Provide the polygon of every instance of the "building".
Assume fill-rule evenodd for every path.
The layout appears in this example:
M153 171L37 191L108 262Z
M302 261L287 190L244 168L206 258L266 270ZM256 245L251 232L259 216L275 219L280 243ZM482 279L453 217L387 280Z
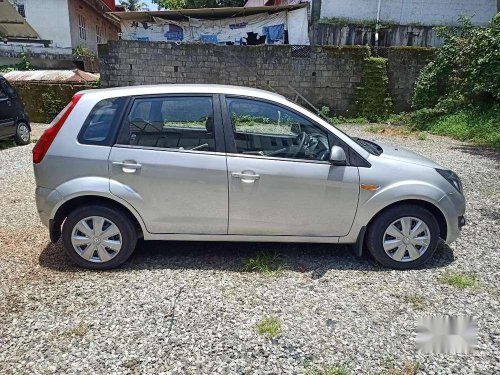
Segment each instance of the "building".
M9 0L17 9L19 13L36 32L41 39L50 41L51 48L64 49L70 52L79 47L86 48L96 52L98 44L102 44L108 41L117 39L120 31L119 23L106 13L115 11L114 0Z
M388 23L400 25L420 25L425 26L448 25L456 25L460 16L472 17L472 22L477 25L487 25L499 10L500 1L495 0L398 0L313 0L313 7L320 8L319 14L321 19L346 19L361 22L374 21L378 20L382 23Z
M0 38L3 44L24 44L37 46L38 45L44 45L46 46L50 43L47 40L43 41L38 34L15 9L10 3L4 1L0 1Z
M308 18L308 4L291 5L251 7L204 8L196 9L185 9L165 11L114 12L110 14L121 22L122 40L149 41L160 41L204 43L223 45L291 44L296 45L309 45Z

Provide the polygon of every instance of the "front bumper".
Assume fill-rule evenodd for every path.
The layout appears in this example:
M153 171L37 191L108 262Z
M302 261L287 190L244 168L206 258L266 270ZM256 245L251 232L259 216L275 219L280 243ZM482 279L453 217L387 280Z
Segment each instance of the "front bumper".
M453 242L459 237L462 227L466 224L465 217L465 199L462 194L454 193L448 193L439 200L438 204L445 217L447 224L447 235L445 241L448 245Z

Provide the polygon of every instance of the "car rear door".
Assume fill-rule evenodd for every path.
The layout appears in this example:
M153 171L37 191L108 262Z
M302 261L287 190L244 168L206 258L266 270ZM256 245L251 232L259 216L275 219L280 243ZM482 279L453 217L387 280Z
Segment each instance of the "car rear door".
M325 129L297 113L280 105L249 98L227 97L224 106L225 133L231 135L227 143L227 156L229 187L229 234L242 235L296 236L327 237L344 236L349 233L357 209L359 190L359 177L358 168L354 166L336 166L329 163L329 155L332 144L343 145Z
M133 98L125 115L117 142L112 148L109 158L110 184L111 192L125 200L138 211L145 223L147 230L152 233L187 234L227 234L228 216L228 189L226 160L219 97L211 95L181 95L142 96Z
M7 92L3 89L0 80L0 138L11 136L15 135L15 128L16 108L12 100L7 94Z

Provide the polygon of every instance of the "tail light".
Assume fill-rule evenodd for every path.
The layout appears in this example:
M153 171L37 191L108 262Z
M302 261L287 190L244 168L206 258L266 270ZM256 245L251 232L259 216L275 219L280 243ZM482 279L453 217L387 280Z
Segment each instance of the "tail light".
M41 162L46 154L50 146L64 123L78 102L81 98L83 94L77 94L73 96L71 101L56 117L42 135L36 144L33 150L33 163L37 164Z

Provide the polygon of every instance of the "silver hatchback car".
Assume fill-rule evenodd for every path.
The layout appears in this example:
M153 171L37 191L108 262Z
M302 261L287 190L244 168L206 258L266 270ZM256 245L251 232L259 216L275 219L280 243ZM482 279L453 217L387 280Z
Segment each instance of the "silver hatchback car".
M149 240L308 242L352 244L357 255L366 247L377 261L388 267L402 269L418 267L431 258L441 239L448 243L456 240L464 223L465 202L460 181L456 174L425 158L407 150L350 137L312 113L277 94L250 88L213 85L157 85L83 91L75 95L69 105L59 114L34 147L33 158L36 181L36 203L42 222L49 228L50 238L55 243L62 236L64 248L75 263L85 268L108 269L119 266L131 256L139 237Z

